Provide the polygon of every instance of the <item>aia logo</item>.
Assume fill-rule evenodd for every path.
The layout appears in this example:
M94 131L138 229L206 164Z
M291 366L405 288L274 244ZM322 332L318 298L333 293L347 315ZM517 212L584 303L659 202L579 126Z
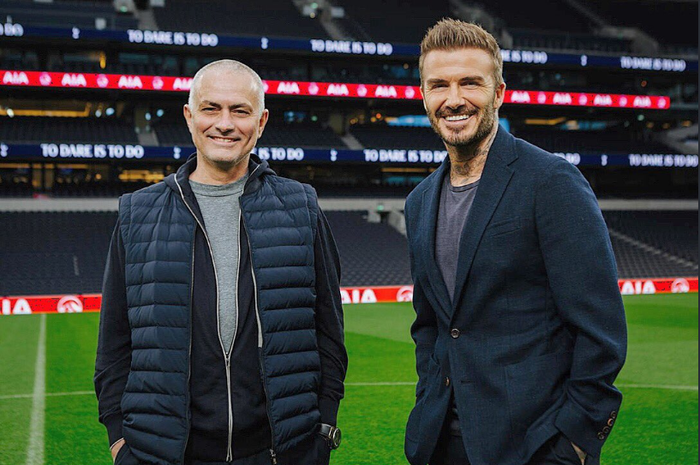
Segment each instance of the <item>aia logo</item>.
M29 80L27 74L23 72L6 72L3 77L3 84L18 85L29 85Z
M597 106L611 106L613 103L612 97L609 95L597 94L599 95L595 95L594 100L594 105Z
M327 93L330 97L330 95L337 96L349 96L350 94L348 87L344 84L330 84L328 87Z
M413 302L413 286L403 286L398 290L396 298L396 302Z
M189 91L190 87L191 87L192 81L193 78L176 78L173 85L173 90Z
M527 91L513 91L512 95L511 96L511 102L514 103L529 103L531 102L530 95Z
M63 75L61 81L61 85L65 87L87 87L87 82L85 76L82 74L71 74L67 73Z
M378 301L376 295L372 289L368 288L354 288L352 289L341 289L341 296L342 304L376 303Z
M656 288L653 281L649 280L636 280L634 281L624 281L621 286L620 290L622 295L635 295L652 294L656 294Z
M9 299L0 299L0 308L2 315L25 315L33 313L31 307L27 300L23 298L18 298L14 303Z
M130 76L124 75L119 77L118 84L117 84L119 88L136 89L143 89L143 84L139 76Z
M671 289L672 293L688 293L690 290L690 286L689 282L685 279L681 278L677 278L672 284Z
M294 94L299 95L301 91L297 83L295 82L280 82L277 88L277 94Z
M633 106L637 108L648 108L652 106L652 101L650 100L652 99L647 96L637 96L633 101Z
M555 93L553 97L553 102L554 104L565 105L572 105L573 102L571 94L567 93Z
M396 89L394 86L379 86L376 88L375 95L376 97L393 98L397 98L398 96Z
M81 313L83 310L83 305L81 301L75 296L64 296L58 301L57 306L57 313Z

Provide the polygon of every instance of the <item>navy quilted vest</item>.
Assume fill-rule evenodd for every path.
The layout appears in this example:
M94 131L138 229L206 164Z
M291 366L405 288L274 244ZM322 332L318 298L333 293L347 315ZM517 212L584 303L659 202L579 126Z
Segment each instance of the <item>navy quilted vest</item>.
M124 416L123 434L135 457L142 462L151 464L182 464L189 430L189 376L191 332L191 296L194 235L198 224L180 194L163 183L122 197L120 205L121 232L125 246L128 313L132 339L132 364L121 405ZM275 452L283 452L292 448L314 433L320 419L317 394L320 382L320 360L316 340L314 315L315 301L314 241L316 231L318 210L315 192L310 187L288 179L265 174L250 193L248 188L241 199L244 226L248 236L256 290L256 307L259 320L259 350Z

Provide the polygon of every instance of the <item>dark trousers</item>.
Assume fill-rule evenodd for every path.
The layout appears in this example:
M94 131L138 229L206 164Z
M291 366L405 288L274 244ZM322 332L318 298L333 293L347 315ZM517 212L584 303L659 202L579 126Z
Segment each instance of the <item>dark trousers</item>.
M543 445L530 460L527 465L581 465L581 461L572 446L569 440L562 434L558 434ZM461 436L451 435L448 429L442 431L442 433L432 457L430 461L430 465L471 465L466 454ZM599 459L589 456L585 460L585 465L599 465Z
M205 462L193 460L186 460L184 465L271 465L272 462L270 453L267 449L261 452L252 456L236 460L232 462Z
M328 465L330 458L330 450L326 444L320 436L314 435L304 441L293 449L288 451L277 454L277 465ZM185 465L272 465L272 460L269 450L266 449L252 456L235 460L232 462L207 462L188 459L185 460Z

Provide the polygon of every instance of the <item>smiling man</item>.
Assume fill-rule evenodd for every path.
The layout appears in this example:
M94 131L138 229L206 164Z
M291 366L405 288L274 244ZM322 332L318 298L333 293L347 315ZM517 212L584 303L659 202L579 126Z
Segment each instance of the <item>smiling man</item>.
M498 113L505 96L500 49L495 39L479 26L445 18L428 31L421 45L420 70L424 105L434 130L441 137L450 156L407 197L405 211L413 280L416 318L411 330L416 346L417 373L416 403L407 423L405 453L411 465L597 465L602 447L617 417L622 394L612 385L623 364L626 352L626 325L613 252L607 230L593 192L577 168L563 160L507 133L498 123Z
M262 80L251 68L233 60L221 60L203 67L194 77L184 113L197 152L163 182L122 197L104 279L95 380L101 422L107 427L114 464L231 465L328 465L331 451L341 443L336 421L347 366L339 285L340 275L338 251L312 187L278 176L252 152L268 121Z

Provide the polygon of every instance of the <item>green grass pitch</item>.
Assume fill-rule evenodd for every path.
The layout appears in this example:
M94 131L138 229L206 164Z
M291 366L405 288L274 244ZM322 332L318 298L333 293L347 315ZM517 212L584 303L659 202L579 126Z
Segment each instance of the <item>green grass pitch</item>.
M36 434L35 449L43 444L43 463L54 465L107 465L111 463L105 430L97 421L97 406L92 381L98 322L98 314L0 317L0 355L2 362L0 381L0 465L25 465L30 444L38 337L42 318L46 318L44 429ZM617 382L625 397L617 425L603 451L602 464L607 465L675 465L698 464L698 294L685 295L630 296L625 298L630 338L628 361ZM344 434L344 445L333 454L333 465L407 465L403 455L403 429L414 398L415 375L413 349L409 333L413 312L410 304L372 304L346 306L346 335L350 362L345 399L341 405L339 422Z

